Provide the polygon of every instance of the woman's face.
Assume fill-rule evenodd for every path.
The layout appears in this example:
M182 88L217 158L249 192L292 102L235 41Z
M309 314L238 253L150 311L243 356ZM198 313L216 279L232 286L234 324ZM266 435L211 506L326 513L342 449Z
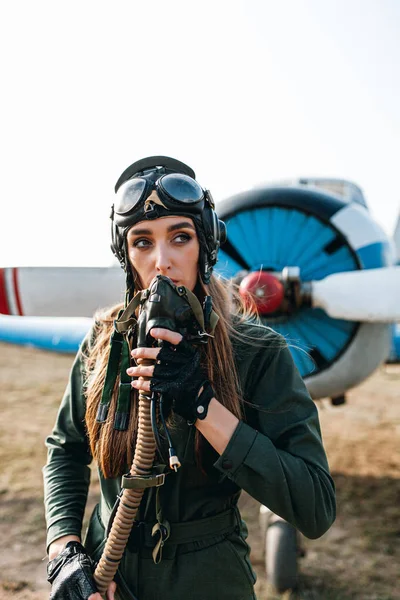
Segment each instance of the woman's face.
M188 217L172 216L150 220L142 221L132 226L127 235L127 248L130 265L135 269L138 274L143 288L148 288L153 278L159 274L167 276L177 285L182 285L193 291L197 281L199 254L200 247L197 235L192 219Z

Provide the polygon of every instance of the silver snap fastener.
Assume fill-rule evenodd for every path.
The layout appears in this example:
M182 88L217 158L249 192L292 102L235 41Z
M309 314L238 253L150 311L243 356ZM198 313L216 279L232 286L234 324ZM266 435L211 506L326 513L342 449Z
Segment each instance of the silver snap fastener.
M203 414L205 410L204 407L205 406L200 405L197 407L197 411L199 414Z

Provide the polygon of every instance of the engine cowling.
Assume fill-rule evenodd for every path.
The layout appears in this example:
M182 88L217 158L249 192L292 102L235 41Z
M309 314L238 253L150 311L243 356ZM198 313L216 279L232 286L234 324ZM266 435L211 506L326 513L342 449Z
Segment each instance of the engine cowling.
M217 205L218 214L227 224L228 241L221 249L216 271L233 279L246 294L250 292L258 305L262 320L286 338L298 368L313 398L339 395L366 378L386 357L389 351L390 326L376 323L366 323L331 318L322 309L312 308L307 299L306 282L320 280L334 273L377 268L392 264L391 246L386 234L371 217L366 207L358 203L346 201L338 196L316 188L294 185L256 188L227 198ZM298 272L298 277L287 277L288 272Z

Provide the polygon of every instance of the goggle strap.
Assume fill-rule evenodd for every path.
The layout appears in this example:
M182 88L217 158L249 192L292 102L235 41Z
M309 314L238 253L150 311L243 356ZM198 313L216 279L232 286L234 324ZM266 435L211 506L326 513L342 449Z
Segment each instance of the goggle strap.
M211 193L210 190L206 189L204 192L205 199L207 200L210 206L214 211L215 208L215 203Z

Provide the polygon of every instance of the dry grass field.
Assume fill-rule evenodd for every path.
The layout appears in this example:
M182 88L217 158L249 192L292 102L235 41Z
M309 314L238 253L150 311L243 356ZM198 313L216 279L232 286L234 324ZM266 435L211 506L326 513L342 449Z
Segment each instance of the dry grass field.
M333 528L317 541L304 540L307 555L299 562L300 580L298 591L280 596L281 600L303 599L314 600L400 600L399 578L400 567L400 366L385 366L357 388L349 392L347 405L333 408L327 399L318 403L324 440L337 488L338 516ZM45 461L44 438L51 429L72 361L70 357L0 343L0 383L1 405L0 436L0 498L1 506L0 529L0 599L41 600L49 597L49 588L45 578L45 529L43 508L41 468ZM241 499L241 509L249 527L253 564L258 574L257 593L259 600L278 598L267 590L264 578L263 542L259 527L259 505L244 493ZM95 483L90 494L88 510L94 505L98 491Z

